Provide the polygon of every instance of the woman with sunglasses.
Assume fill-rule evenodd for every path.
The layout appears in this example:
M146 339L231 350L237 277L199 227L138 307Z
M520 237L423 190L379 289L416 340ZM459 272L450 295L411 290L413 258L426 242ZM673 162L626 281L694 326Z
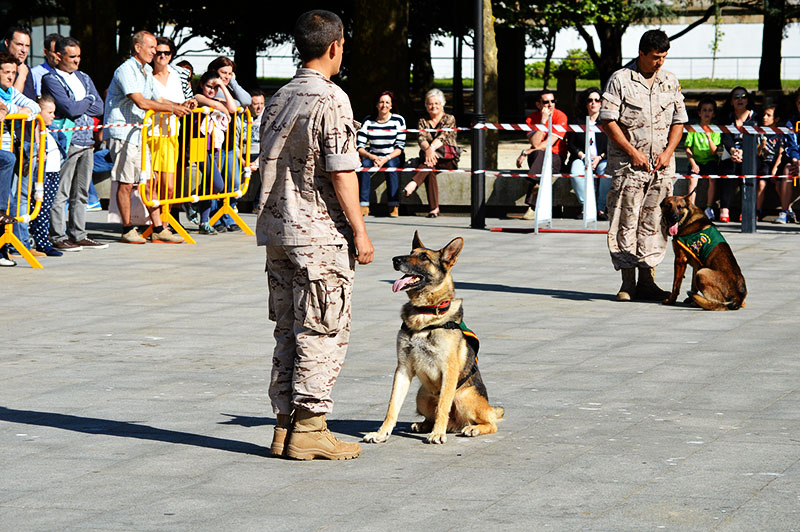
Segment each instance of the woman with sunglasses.
M607 162L607 136L601 132L590 131L585 133L570 133L568 148L571 159L570 170L572 187L582 206L584 206L586 181L584 177L585 173L585 153L587 133L589 135L590 155L592 163L592 170L594 175L601 175L605 173ZM585 116L589 117L591 126L596 125L601 105L601 93L599 88L593 87L584 91L585 115L576 118L575 122L581 125L585 124ZM606 212L606 198L610 185L610 178L599 178L597 182L597 219L603 221L608 219Z
M744 87L739 86L731 90L721 113L723 124L735 127L758 125L753 108L752 97ZM743 175L743 150L742 145L743 133L723 133L722 138L722 143L726 150L722 157L720 165L720 173L730 175ZM722 179L720 185L720 212L719 221L725 223L730 221L730 209L738 179Z
M155 122L151 130L148 145L151 155L151 167L157 179L153 184L152 194L162 201L174 198L175 177L179 162L179 135L180 123L177 117L168 113L155 113ZM160 100L183 105L191 109L198 104L191 94L184 94L181 73L170 64L176 50L174 43L168 38L160 36L155 38L157 45L152 65L153 69L154 86ZM163 228L168 230L168 222L162 217Z

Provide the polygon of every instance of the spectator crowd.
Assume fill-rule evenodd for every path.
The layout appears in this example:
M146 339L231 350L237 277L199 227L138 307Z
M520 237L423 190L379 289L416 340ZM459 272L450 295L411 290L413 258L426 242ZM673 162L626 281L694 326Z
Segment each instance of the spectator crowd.
M201 106L211 111L196 123L196 129L208 136L207 157L193 172L207 176L209 192L238 190L247 164L241 138L245 129L239 107L249 107L252 120L249 172L253 172L248 198L258 208L260 180L258 174L261 117L267 102L261 89L240 87L236 79L234 62L225 56L214 59L193 87L194 69L188 61L173 62L177 50L171 40L142 30L133 36L131 56L116 69L109 87L101 95L90 76L80 70L81 43L72 37L50 34L44 38L44 62L29 69L26 63L32 41L28 29L14 26L7 31L0 54L0 120L22 113L29 121L39 114L48 131L20 134L20 127L3 129L0 153L0 228L12 223L14 234L34 256L59 256L64 253L108 248L108 244L92 239L86 231L86 212L101 209L92 178L93 172L110 171L112 180L109 219L121 224L121 243L144 244L147 240L139 234L137 208L152 224L151 242L176 245L184 240L172 231L159 206L143 208L135 191L141 177L142 124L148 110L171 115L156 126L163 133L148 140L153 179L161 201L175 193L176 174L188 167L178 143L179 119ZM357 149L363 168L359 175L359 199L363 216L370 215L372 178L385 179L390 217L399 217L400 195L410 196L425 182L430 218L440 215L437 170L456 170L462 151L456 140L456 118L445 112L445 95L436 88L425 94L426 117L418 119L419 158L405 161L407 120L394 109L395 95L388 89L377 94L374 113L364 118L357 134ZM552 172L569 172L573 189L582 207L585 199L585 163L590 162L594 176L605 174L608 140L604 132L560 133L535 130L528 134L529 144L515 161L519 169L526 161L532 174L541 174L547 145L552 143ZM780 208L775 223L797 222L792 206L792 176L797 176L800 150L795 134L764 134L758 138L758 175L774 177L759 179L757 190L757 217L762 221L768 181L773 181ZM735 87L720 110L712 98L703 98L696 109L699 125L753 125L794 127L800 119L800 89L794 96L795 109L785 110L768 101L758 110L748 89ZM743 174L742 134L707 131L687 133L684 143L690 174ZM709 219L730 222L737 179L709 180L703 201L696 199L697 178L691 179L692 201L699 201ZM197 224L198 234L209 235L242 230L229 215L213 216L223 206L216 200L182 204L189 220ZM44 186L39 216L29 223L15 220L31 202L27 168L38 163L39 141L44 143ZM536 110L525 119L527 125L567 125L570 119L559 109L554 91L544 90L537 96ZM595 86L583 92L579 112L570 123L596 125L604 92ZM598 220L607 220L606 201L610 180L602 177L596 183ZM533 219L537 176L529 178L524 219ZM412 166L419 169L402 190L397 168ZM0 266L14 266L12 246L0 247Z

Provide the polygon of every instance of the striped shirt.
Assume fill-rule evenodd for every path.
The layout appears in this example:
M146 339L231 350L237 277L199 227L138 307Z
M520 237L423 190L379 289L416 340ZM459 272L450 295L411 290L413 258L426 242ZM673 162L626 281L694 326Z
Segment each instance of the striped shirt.
M116 69L111 83L109 87L105 103L105 124L142 124L146 111L135 105L128 95L136 93L140 93L144 98L154 100L158 98L154 85L151 66L148 64L142 65L135 57L131 57ZM104 139L113 138L131 142L135 145L139 145L141 141L141 128L125 127L112 127L104 130Z
M404 131L398 132L407 128L403 117L397 114L391 114L390 118L384 123L379 122L370 115L366 118L357 134L357 149L363 148L372 154L381 156L388 155L395 149L403 150L405 145L406 135Z

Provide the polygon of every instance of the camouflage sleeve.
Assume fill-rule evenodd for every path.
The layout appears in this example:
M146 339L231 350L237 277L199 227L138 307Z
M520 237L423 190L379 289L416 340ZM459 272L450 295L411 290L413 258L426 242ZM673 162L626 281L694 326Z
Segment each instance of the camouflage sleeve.
M322 148L326 172L345 172L354 170L360 167L360 161L356 148L356 138L357 134L349 101L343 92L340 94L334 93L325 103L323 114L321 135L323 144Z
M602 98L601 109L599 115L599 120L617 121L620 116L620 109L622 101L622 93L620 80L617 75L612 75L606 85Z
M680 85L677 85L675 100L675 108L672 120L671 125L678 124L684 124L689 121L684 100L684 97L680 89Z

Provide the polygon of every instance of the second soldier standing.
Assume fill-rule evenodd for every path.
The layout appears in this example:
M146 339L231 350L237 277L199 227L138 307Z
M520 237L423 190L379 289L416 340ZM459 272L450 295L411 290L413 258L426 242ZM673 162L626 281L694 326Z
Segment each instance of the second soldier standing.
M614 267L622 272L622 285L616 296L617 301L644 300L663 300L669 295L655 284L655 268L664 258L668 240L666 230L661 223L660 202L671 193L675 167L674 152L682 137L683 125L688 119L679 83L675 75L662 69L670 46L668 36L661 29L644 32L639 44L639 55L636 61L615 72L607 82L599 115L609 140L607 173L613 176L607 202L609 220L608 245Z

